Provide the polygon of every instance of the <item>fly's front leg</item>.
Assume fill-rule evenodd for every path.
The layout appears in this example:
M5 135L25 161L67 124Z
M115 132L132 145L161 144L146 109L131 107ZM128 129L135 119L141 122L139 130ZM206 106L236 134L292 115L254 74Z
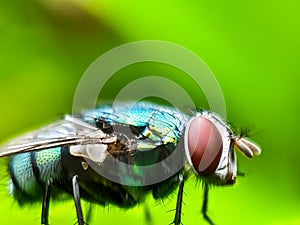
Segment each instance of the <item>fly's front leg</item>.
M181 223L182 204L183 198L184 179L183 175L181 174L179 174L179 187L177 199L176 206L176 211L174 219L172 223L170 224L180 225Z
M209 188L207 182L204 182L204 196L202 208L202 213L204 218L210 225L214 225L214 224L210 218L207 214L208 202L208 194Z
M80 195L79 188L78 177L76 174L72 179L73 192L73 196L75 203L76 211L77 215L78 225L84 225L84 222L82 209L80 201Z
M45 186L43 198L42 205L42 211L41 220L41 224L46 225L48 225L49 206L50 204L51 186L51 182L49 180Z

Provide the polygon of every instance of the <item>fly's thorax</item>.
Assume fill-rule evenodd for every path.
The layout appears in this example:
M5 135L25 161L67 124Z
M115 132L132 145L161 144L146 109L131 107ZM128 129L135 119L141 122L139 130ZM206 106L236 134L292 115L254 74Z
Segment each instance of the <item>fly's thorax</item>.
M40 198L42 194L42 190L45 184L49 181L57 180L61 179L62 174L61 161L61 146L56 148L52 148L40 151L24 153L15 155L12 157L9 163L9 171L11 179L9 182L9 192L17 199L22 202L22 198L28 197L33 199Z
M84 114L83 119L87 122L94 125L104 131L120 133L124 133L124 129L121 125L125 125L125 128L130 126L130 129L125 130L128 136L139 133L138 134L155 142L158 141L162 141L163 143L174 142L178 141L186 122L190 116L174 108L152 104L138 103L130 105L133 107L128 107L128 104L118 104L113 107L111 106L102 106L95 110L86 111Z
M218 185L225 185L234 183L236 175L236 165L234 149L232 137L232 132L225 122L217 115L211 112L204 111L199 113L188 122L185 130L184 139L184 146L187 159L196 174L206 180Z

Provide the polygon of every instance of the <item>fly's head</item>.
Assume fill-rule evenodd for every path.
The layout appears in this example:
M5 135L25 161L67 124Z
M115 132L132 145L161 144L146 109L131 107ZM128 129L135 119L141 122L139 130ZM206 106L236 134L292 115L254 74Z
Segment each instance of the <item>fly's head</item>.
M186 156L189 163L196 174L211 183L218 185L229 185L235 183L237 172L236 155L235 157L234 146L247 156L248 158L252 158L254 154L259 155L261 151L259 147L256 144L249 140L235 135L227 124L217 115L211 112L202 112L191 118L186 127L184 139L184 144Z

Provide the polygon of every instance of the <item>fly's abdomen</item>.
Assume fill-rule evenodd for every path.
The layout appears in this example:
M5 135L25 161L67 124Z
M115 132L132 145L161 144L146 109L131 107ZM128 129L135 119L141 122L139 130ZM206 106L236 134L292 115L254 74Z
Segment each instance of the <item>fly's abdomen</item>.
M59 179L62 173L61 164L61 147L54 148L40 151L20 154L13 156L9 164L9 171L11 179L9 185L9 191L20 204L30 201L31 202L35 200L40 200L43 195L43 191L44 187L47 182Z

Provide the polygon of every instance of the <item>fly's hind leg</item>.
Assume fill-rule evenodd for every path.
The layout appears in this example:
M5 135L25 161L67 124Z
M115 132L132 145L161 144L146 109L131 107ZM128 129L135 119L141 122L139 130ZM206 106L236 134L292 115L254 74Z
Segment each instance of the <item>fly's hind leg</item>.
M87 206L86 210L85 211L85 220L86 224L89 224L92 218L93 210L93 208L91 204L89 203Z
M209 188L207 182L204 182L204 196L202 208L202 213L204 218L210 225L214 225L214 224L210 218L207 214L208 202L208 196Z
M80 195L79 188L78 177L76 174L72 179L73 192L73 196L75 203L76 211L77 215L78 225L84 225L84 222L82 209L80 201Z
M50 205L51 186L51 182L49 180L45 186L45 187L43 196L42 207L41 224L46 225L48 225L49 207Z

